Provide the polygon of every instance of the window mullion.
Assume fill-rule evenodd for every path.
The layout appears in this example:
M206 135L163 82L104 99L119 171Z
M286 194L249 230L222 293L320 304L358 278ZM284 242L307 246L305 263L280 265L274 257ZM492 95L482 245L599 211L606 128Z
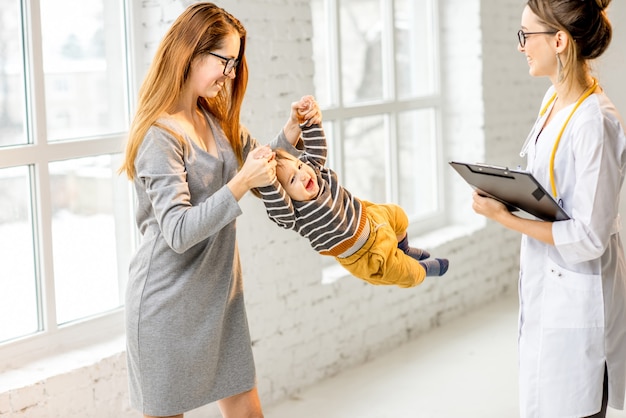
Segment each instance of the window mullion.
M342 63L341 44L340 40L341 26L340 18L341 14L341 9L340 0L327 0L327 15L329 23L328 49L331 53L332 59L329 60L329 69L330 79L329 83L331 103L335 107L343 107L343 82L341 74ZM345 174L343 137L345 139L345 124L343 118L332 118L328 118L336 123L333 124L333 134L336 139L332 144L332 148L334 168L342 179Z
M27 50L25 67L27 68L27 121L29 142L37 147L46 144L47 127L46 126L46 104L43 59L43 54L41 20L39 0L28 0L26 3L27 6L24 14L25 42L25 46Z
M54 294L54 276L52 260L52 228L51 224L52 214L50 184L47 156L47 138L46 105L40 4L39 0L28 0L25 16L26 21L24 27L29 29L25 30L27 54L27 102L29 142L33 144L33 173L34 177L33 186L34 215L36 231L35 235L39 266L38 288L41 292L38 296L39 304L38 308L40 325L45 331L50 332L57 328L55 299Z
M36 230L36 238L39 260L39 279L38 284L40 289L39 302L39 314L45 331L50 332L57 329L53 257L52 228L52 212L49 168L47 163L43 163L35 165L35 185L34 190L35 194Z
M334 58L329 60L330 83L329 83L331 102L334 106L343 107L343 84L341 75L342 61L341 44L340 40L341 26L340 18L341 14L340 3L341 0L327 0L328 7L327 14L329 22L330 33L328 37L330 55Z
M382 56L384 57L382 69L383 85L383 99L396 101L398 97L396 78L396 71L395 54L396 48L394 4L394 0L383 0L381 5L382 9L383 28L382 37ZM397 188L398 177L397 173L398 165L394 163L397 159L397 142L398 138L396 130L396 112L385 114L385 122L387 139L386 144L386 154L387 159L385 164L386 180L387 200L393 202L398 202L398 186Z
M141 23L137 16L132 5L132 1L128 0L123 0L124 27L125 41L124 45L126 49L125 60L126 58L126 66L127 88L128 92L127 97L128 120L130 121L136 109L135 109L139 88L142 82L141 76L142 72L138 70L139 66L140 58L139 48L135 48L136 40L135 32L141 27Z
M385 166L386 172L386 187L387 193L386 200L390 202L399 202L398 195L398 174L398 164L393 163L397 160L397 148L396 121L397 117L396 113L387 113L385 116L386 148L386 162Z
M395 112L387 115L388 123L387 121L388 127L389 142L388 151L388 165L387 170L389 174L388 177L388 201L399 203L399 188L398 184L400 180L400 176L398 174L398 170L400 169L399 164L395 163L398 159L398 116Z
M395 100L398 96L395 78L395 32L394 9L393 0L383 0L380 6L382 14L383 30L381 34L382 48L382 57L383 97L386 100Z
M434 0L430 0L428 3L429 9L429 14L432 18L430 19L431 23L430 31L432 38L432 42L435 46L432 56L430 57L433 62L433 69L434 73L433 80L435 87L436 95L441 96L441 53L439 33L440 27L438 18L439 18L438 2Z

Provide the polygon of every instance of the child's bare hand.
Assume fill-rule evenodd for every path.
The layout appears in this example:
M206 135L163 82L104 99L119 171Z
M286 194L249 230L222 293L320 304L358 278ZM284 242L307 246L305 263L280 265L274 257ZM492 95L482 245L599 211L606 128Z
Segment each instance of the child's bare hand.
M291 109L290 116L283 128L283 131L288 142L295 146L300 138L301 132L301 124L306 123L306 126L310 126L313 124L321 124L322 120L322 113L318 105L313 96L307 95L309 96L304 96L298 101L291 103Z
M309 95L303 97L298 101L291 104L291 119L295 121L299 124L306 122L308 127L312 124L320 124L322 121L322 113L318 105L313 96Z
M304 114L314 106L312 105L316 102L315 101L313 96L307 95L309 96L303 96L299 101L295 103L295 105L299 114Z

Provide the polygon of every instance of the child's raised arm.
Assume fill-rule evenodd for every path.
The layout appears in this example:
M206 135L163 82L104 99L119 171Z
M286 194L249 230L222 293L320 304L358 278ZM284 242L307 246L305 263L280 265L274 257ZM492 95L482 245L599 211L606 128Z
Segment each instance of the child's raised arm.
M295 146L300 138L300 125L305 122L308 127L312 124L321 124L322 118L322 114L316 101L313 96L307 95L309 96L303 96L299 101L291 103L291 113L289 118L283 129L283 131L289 143Z

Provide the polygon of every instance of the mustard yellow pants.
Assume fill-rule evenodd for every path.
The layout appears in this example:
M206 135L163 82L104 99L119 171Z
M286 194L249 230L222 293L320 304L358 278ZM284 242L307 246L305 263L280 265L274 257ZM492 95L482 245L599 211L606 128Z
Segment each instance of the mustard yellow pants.
M370 224L370 236L363 246L354 254L345 258L339 258L335 257L338 262L354 276L376 285L395 285L405 288L415 286L423 282L426 274L425 270L418 261L407 255L399 249L397 236L402 236L408 227L408 217L402 208L394 204L374 204L367 201L361 200L367 211L367 217Z

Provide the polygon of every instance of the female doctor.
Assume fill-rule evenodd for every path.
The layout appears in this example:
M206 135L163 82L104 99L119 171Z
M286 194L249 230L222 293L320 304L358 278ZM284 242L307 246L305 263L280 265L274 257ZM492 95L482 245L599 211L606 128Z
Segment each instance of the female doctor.
M544 98L539 116L522 151L527 157L527 168L554 196L570 216L568 220L552 222L520 218L507 211L505 206L495 200L473 193L473 211L522 234L519 289L520 301L519 335L520 405L521 417L606 417L606 405L623 410L626 378L626 264L619 232L619 198L626 165L626 138L623 124L616 110L590 71L589 61L601 55L609 45L612 31L605 11L611 0L529 0L523 12L518 50L526 55L530 76L549 78L552 83Z

